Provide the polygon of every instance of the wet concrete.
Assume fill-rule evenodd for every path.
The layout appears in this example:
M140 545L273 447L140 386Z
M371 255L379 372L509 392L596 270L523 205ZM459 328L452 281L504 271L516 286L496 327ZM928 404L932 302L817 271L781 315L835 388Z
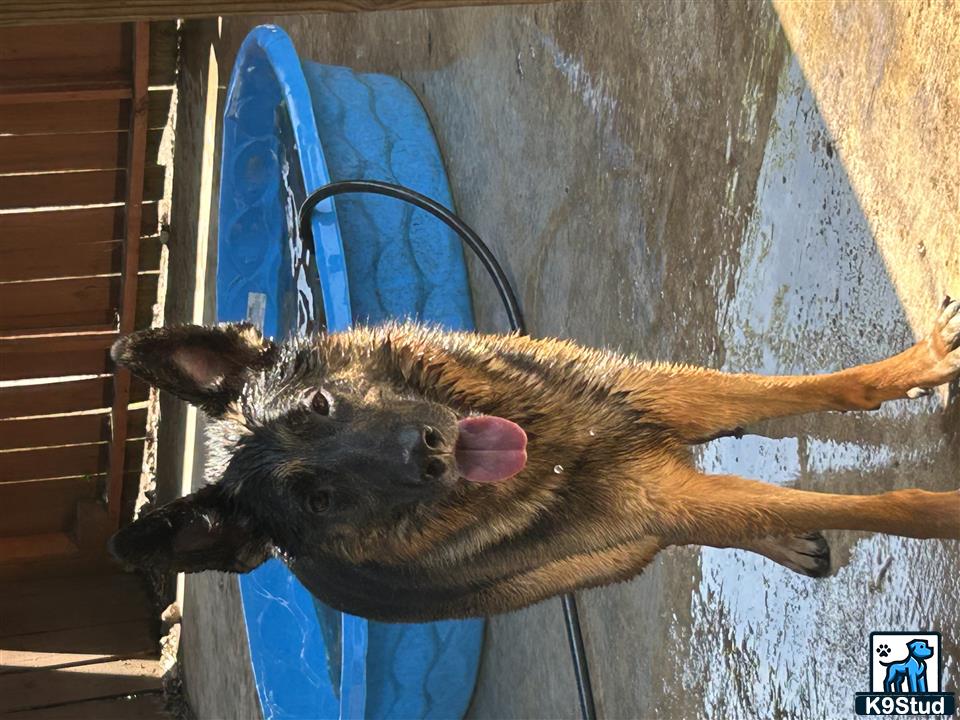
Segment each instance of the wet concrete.
M832 2L815 9L812 3L774 2L781 20L856 194L909 322L916 333L928 322L928 306L939 301L945 288L960 278L960 167L960 136L957 117L960 110L960 88L956 80L960 71L960 28L955 3Z
M417 91L434 123L460 212L492 246L516 285L533 335L564 335L588 344L620 347L645 357L764 372L822 372L882 357L904 348L929 321L943 292L960 295L956 225L960 189L955 164L957 87L929 77L936 62L956 71L956 55L942 57L960 27L960 12L937 4L909 18L890 17L887 4L838 4L827 33L795 4L760 4L599 2L441 11L272 18L290 33L303 57L400 75ZM811 581L748 553L684 548L666 551L634 582L579 594L581 612L599 712L610 718L850 717L853 692L867 689L865 646L870 630L934 628L944 632L946 685L956 685L959 629L958 545L832 532L836 575ZM872 493L896 487L950 488L958 485L960 410L945 394L871 414L827 415L771 423L762 430L771 437L717 442L702 449L701 467L814 489ZM578 716L558 600L491 620L472 718ZM471 270L478 322L488 330L506 328L495 293L478 267ZM218 52L224 69L252 21L228 20ZM206 705L232 717L231 697L216 695ZM883 32L849 28L857 22L880 22Z

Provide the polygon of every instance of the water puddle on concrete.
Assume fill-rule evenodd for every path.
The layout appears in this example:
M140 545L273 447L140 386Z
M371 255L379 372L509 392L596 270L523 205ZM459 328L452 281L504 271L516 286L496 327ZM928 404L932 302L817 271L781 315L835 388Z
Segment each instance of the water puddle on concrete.
M751 553L702 548L688 615L674 621L669 633L677 650L675 676L664 681L669 704L684 715L720 718L791 717L829 718L853 716L853 693L867 690L870 631L931 629L944 633L944 686L955 689L960 631L960 556L956 543L830 532L836 576L821 580L808 579ZM781 76L774 126L768 139L753 216L744 241L733 301L717 307L718 324L726 351L723 370L784 374L824 372L885 357L914 342L897 295L847 177L795 60ZM890 404L877 413L832 414L780 422L767 428L776 438L752 436L715 442L703 449L697 462L706 472L732 473L807 489L849 493L873 493L898 487L956 488L959 471L951 462L950 439L938 397Z

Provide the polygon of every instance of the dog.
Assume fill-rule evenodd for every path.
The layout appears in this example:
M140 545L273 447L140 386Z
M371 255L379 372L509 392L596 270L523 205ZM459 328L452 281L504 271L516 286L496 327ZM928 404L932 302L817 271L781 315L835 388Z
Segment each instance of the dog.
M904 660L889 663L881 660L881 664L887 667L886 676L884 682L884 693L902 693L903 680L907 680L908 693L927 693L926 670L926 660L932 657L934 651L924 639L914 639L907 643L908 655Z
M691 544L750 550L807 576L822 577L830 571L830 551L821 529L862 530L920 538L960 538L960 493L909 489L864 496L808 492L727 475L706 475L694 468L688 446L726 435L737 435L763 419L814 412L877 409L883 402L921 395L960 376L960 303L947 300L928 336L906 351L885 360L818 376L762 376L647 362L563 340L448 332L407 322L274 343L248 324L154 328L122 337L112 347L113 360L160 388L198 406L209 415L207 486L137 519L112 537L111 550L124 564L160 570L249 572L270 557L279 557L315 596L334 608L380 621L413 622L487 615L517 609L555 595L633 578L665 547Z

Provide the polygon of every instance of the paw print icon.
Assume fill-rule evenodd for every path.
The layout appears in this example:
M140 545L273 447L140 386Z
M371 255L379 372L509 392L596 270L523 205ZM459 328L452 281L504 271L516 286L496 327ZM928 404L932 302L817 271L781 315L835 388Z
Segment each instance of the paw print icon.
M877 653L881 658L885 658L890 654L891 650L889 646L885 644L881 644L877 646Z

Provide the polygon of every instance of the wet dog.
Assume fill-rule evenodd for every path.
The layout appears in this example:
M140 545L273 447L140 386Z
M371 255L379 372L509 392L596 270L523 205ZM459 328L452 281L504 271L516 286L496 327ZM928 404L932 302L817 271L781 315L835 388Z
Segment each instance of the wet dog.
M446 332L406 323L273 343L248 325L149 329L120 339L111 351L116 361L158 387L197 405L209 415L207 487L145 515L113 537L112 551L128 564L178 571L249 571L271 556L280 556L312 593L332 607L386 621L416 621L483 615L516 609L556 594L632 578L665 546L693 544L747 549L809 576L823 576L830 568L829 550L820 529L856 529L923 538L960 538L960 493L901 490L868 496L808 492L735 477L702 474L693 467L687 446L741 431L762 419L820 411L869 410L889 400L916 396L960 376L960 302L946 302L929 336L903 353L879 362L819 376L761 376L651 363L559 340Z

